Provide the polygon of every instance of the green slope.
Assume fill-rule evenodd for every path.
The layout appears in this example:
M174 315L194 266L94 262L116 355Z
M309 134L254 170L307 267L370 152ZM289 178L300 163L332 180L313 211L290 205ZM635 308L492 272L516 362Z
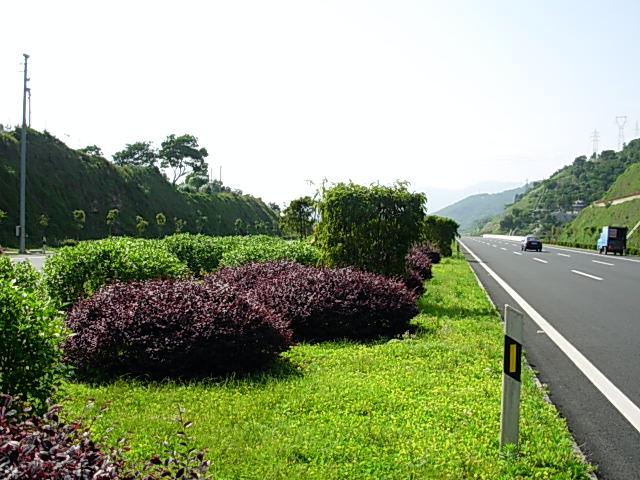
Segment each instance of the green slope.
M610 200L622 197L626 197L640 192L640 163L632 165L621 175L604 195L601 200L605 206L598 206L594 204L585 209L553 239L558 243L595 249L598 235L604 225L627 226L630 232L640 220L640 199L635 199L614 205ZM628 239L627 245L630 253L640 253L640 227Z
M277 230L278 217L263 201L250 196L231 193L194 194L177 191L166 179L158 169L139 167L118 167L101 157L85 155L69 148L59 140L49 134L30 130L28 136L26 205L27 245L39 246L44 234L52 246L66 238L92 239L106 237L109 233L106 218L108 210L119 209L118 219L112 230L115 235L139 235L136 225L136 216L144 218L150 225L141 235L151 237L176 231L176 218L186 222L182 231L200 232L212 235L224 235L240 233L272 233ZM0 244L16 246L15 227L19 222L19 160L20 156L19 131L0 133L0 209L8 213L0 225ZM73 210L84 210L86 217L84 227L79 230L73 219ZM163 213L168 220L164 227L158 226L155 219L157 213ZM39 225L42 214L48 216L48 226Z
M570 213L574 202L581 200L587 205L604 197L622 173L629 167L640 162L640 138L630 142L621 152L603 151L597 159L587 160L584 156L576 158L573 163L559 170L548 179L534 183L534 187L490 223L485 226L484 233L508 233L522 235L533 232L547 238L556 238L563 226L572 221L575 216Z

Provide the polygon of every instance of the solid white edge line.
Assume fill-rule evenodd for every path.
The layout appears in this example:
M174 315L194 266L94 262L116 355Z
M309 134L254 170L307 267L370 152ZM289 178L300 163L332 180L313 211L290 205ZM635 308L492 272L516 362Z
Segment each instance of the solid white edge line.
M571 272L576 274L590 278L595 280L602 281L603 279L603 278L593 275L583 272L576 270L571 270Z
M640 409L617 387L603 374L579 351L568 341L545 319L534 309L511 287L489 267L472 251L462 241L458 241L502 288L508 293L529 316L576 366L586 377L610 402L630 423L640 433Z

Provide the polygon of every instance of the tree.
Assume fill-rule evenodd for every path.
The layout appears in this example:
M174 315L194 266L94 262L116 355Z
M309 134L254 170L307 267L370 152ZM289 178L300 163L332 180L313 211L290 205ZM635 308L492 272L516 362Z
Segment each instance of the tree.
M112 229L114 226L117 220L117 218L119 214L119 210L117 209L112 209L108 211L106 218L106 223L108 227L110 237L112 234Z
M283 230L288 230L293 232L298 236L303 238L311 234L315 220L315 202L308 196L292 200L284 211L281 219Z
M174 217L175 231L175 233L181 233L187 222L185 220L180 218Z
M140 141L132 144L127 144L125 149L115 153L113 156L113 160L115 164L120 166L129 165L133 165L147 167L154 167L158 159L158 152L152 147L152 143L147 141Z
M280 214L281 210L280 206L274 202L269 202L268 205L273 211L279 214Z
M90 145L85 147L78 149L78 152L83 153L90 156L98 156L102 157L104 155L102 151L98 146L94 145Z
M173 170L173 175L172 184L175 185L179 179L186 175L188 168L193 171L202 173L206 172L206 164L205 159L208 155L207 149L199 147L197 138L187 134L177 137L173 133L161 144L161 148L158 154L162 168L169 168Z
M41 228L43 243L46 243L46 228L48 227L49 223L49 218L46 214L42 214L38 219L38 224Z
M165 214L160 212L156 214L155 218L159 233L159 236L162 237L162 234L167 221L166 215Z
M78 231L77 237L78 235L78 241L80 237L80 231L84 228L86 220L86 215L84 210L80 209L72 211L73 220Z
M139 236L143 236L142 235L150 223L141 216L136 216L136 227Z
M199 171L194 171L186 176L185 180L185 184L187 184L195 188L196 192L198 190L209 182L208 176Z
M237 218L234 222L234 231L236 235L246 235L246 230L245 223L241 218Z
M0 209L0 223L2 223L2 222L7 215L7 212Z
M403 275L405 270L405 257L413 243L419 239L421 223L425 212L426 197L421 193L412 193L407 190L406 183L398 182L392 186L372 185L368 187L350 183L340 183L328 189L321 191L321 199L318 205L320 218L314 233L317 245L323 250L323 262L330 266L346 266L353 265L366 271L391 275Z

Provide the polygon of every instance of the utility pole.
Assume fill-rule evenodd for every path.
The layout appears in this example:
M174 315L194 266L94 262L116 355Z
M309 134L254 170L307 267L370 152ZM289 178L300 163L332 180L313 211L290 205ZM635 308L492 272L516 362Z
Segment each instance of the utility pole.
M19 252L22 254L26 253L25 244L25 235L26 223L25 219L26 215L26 204L25 200L26 196L26 176L27 124L26 113L27 92L28 88L26 83L30 80L27 75L27 61L30 55L24 54L24 78L23 101L23 118L21 134L21 146L20 169L20 210L19 214L20 218L19 235Z

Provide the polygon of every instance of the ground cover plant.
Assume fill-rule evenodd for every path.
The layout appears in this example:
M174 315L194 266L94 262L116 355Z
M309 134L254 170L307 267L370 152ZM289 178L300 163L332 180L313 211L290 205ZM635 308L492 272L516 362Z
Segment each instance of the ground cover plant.
M115 446L103 446L100 442L107 437L98 438L89 428L109 407L104 404L85 425L82 420L69 418L58 404L48 405L48 409L42 414L34 413L30 405L8 395L0 395L0 475L5 479L46 479L57 480L66 479L119 480L206 479L209 461L204 459L203 452L191 447L191 438L185 433L192 423L183 419L183 409L179 409L176 420L179 424L179 437L178 448L171 448L164 441L159 453L155 453L145 462L124 462L123 452L128 449L128 438L120 438ZM90 400L85 408L89 408L93 405Z
M290 260L281 260L224 268L206 279L226 282L244 289L261 303L288 322L296 341L309 341L314 342L346 338L367 340L383 336L395 336L410 329L410 321L417 313L414 295L402 281L371 273L363 272L354 268L322 268L300 264Z
M160 437L172 443L173 430L166 421L178 403L193 422L192 433L197 448L210 447L205 458L212 461L209 473L218 479L457 479L468 478L502 480L538 478L587 479L590 468L575 453L564 422L534 384L531 373L523 368L521 432L519 454L503 457L498 454L502 352L503 334L497 315L464 260L448 258L433 267L434 278L419 302L423 313L416 317L417 334L365 343L345 341L298 345L282 354L282 361L273 370L246 377L231 376L215 381L157 383L126 379L107 384L68 383L66 391L72 398L64 407L74 414L82 411L86 397L95 397L97 405L109 399L112 406L92 429L98 431L119 421L109 436L112 442L133 432L128 459L147 459Z

